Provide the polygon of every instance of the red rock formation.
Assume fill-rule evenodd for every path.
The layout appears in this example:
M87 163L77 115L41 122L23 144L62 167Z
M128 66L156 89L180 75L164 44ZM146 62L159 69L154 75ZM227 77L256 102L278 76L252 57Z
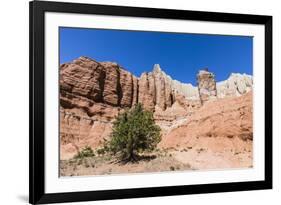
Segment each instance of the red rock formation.
M100 64L104 67L105 73L105 81L100 83L103 84L103 94L102 92L103 101L104 103L115 106L119 105L120 93L118 93L117 87L120 82L120 78L119 80L120 73L118 65L114 63L106 62L104 62Z
M152 72L142 74L139 81L139 102L143 104L145 108L149 110L154 111L156 107L164 111L168 108L172 106L177 99L181 98L181 102L188 101L187 97L183 94L182 90L178 91L179 83L178 81L174 81L160 69L160 65L156 64ZM187 88L187 94L189 91Z
M127 71L123 69L115 63L105 62L99 63L89 58L81 57L79 59L75 60L71 63L61 65L60 74L60 126L61 148L61 158L67 158L72 156L77 153L80 149L87 145L94 147L98 146L102 143L103 139L109 136L111 129L112 122L118 114L122 107L131 107L133 103L137 103L137 78Z
M183 123L169 132L166 136L161 139L160 147L187 147L194 142L199 138L217 137L224 138L231 138L236 137L242 140L253 140L253 134L252 97L252 92L248 92L248 93L242 96L222 99L215 101L207 102Z
M200 109L201 105L199 97L207 103L210 96L214 96L216 86L213 79L205 78L199 75L199 89L189 84L184 84L174 80L159 68L161 67L156 63L152 72L144 73L138 78L115 63L109 62L98 62L92 59L85 57L80 57L72 62L60 65L60 129L61 151L61 159L73 157L80 149L88 145L94 148L100 146L104 139L109 137L111 130L112 124L119 112L125 108L129 108L138 103L143 104L144 108L154 112L154 116L156 123L162 127L163 133L169 133L172 129L185 123L193 113ZM247 77L243 76L243 79L238 76L234 81L239 83L239 93L248 92L252 85L247 81ZM231 84L234 80L224 82L221 93L229 93L226 85ZM206 99L202 97L205 92L201 92L203 88L208 90L208 95ZM232 86L230 90L235 90L236 86ZM201 130L201 126L195 129ZM215 107L210 109L216 109Z
M144 108L149 110L152 111L154 110L155 104L155 87L154 83L153 76L147 73L143 73L140 78L139 81L139 86L138 84L139 89L138 94L139 92L138 101L139 103L143 104Z
M131 107L133 102L134 87L133 80L133 75L127 71L120 69L120 88L119 92L121 92L121 96L120 105L122 107Z

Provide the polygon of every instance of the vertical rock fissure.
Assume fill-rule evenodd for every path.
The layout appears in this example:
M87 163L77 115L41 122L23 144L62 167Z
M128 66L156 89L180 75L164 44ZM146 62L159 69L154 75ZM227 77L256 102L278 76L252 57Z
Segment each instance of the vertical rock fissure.
M101 68L101 73L100 73L98 81L99 85L100 91L98 95L98 97L100 100L100 102L104 102L103 97L103 95L105 83L106 72L102 69Z
M130 107L134 106L133 105L134 97L135 96L134 87L134 83L133 76L134 75L130 74L131 78L131 86L132 84L131 88L131 92Z
M165 110L167 106L166 99L166 83L164 78L163 77L164 85L164 89L163 87L164 91L164 97L163 95L164 99L163 108Z
M136 88L136 93L137 91L136 96L136 104L140 103L139 102L139 81L140 80L136 79L137 83L135 84L137 85Z
M156 89L156 82L154 74L153 76L152 74L154 86L152 87L154 87L153 94L153 99L154 107L156 105L156 101L157 97L156 98L157 90L156 92L157 87Z
M117 74L117 83L116 87L117 93L118 98L117 103L118 106L121 106L121 101L123 97L123 95L120 79L120 68L118 67L116 68Z
M170 97L171 105L173 105L174 101L172 92L171 94L170 92Z

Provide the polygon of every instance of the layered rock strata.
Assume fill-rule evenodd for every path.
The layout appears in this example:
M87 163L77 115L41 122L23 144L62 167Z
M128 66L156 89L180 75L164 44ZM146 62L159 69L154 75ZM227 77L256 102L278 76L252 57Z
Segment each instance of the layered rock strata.
M116 63L110 62L98 62L87 57L80 57L72 62L60 65L60 129L61 159L73 157L80 149L88 145L94 148L100 146L104 139L107 139L110 135L112 124L119 112L126 108L130 108L138 103L143 104L144 108L154 112L154 118L157 124L161 126L163 133L167 133L174 127L186 122L187 119L202 106L201 102L209 100L213 98L221 98L235 96L239 96L250 91L252 87L252 80L251 76L236 74L232 74L228 80L216 84L213 74L207 71L200 71L198 75L198 87L174 80L162 70L158 64L155 64L152 71L143 73L139 78L127 71Z

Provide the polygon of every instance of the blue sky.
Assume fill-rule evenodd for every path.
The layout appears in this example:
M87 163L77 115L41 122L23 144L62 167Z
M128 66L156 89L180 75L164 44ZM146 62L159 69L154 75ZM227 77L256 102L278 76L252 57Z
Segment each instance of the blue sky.
M196 84L196 75L199 70L206 67L215 74L217 81L226 80L231 73L243 73L252 74L253 64L252 60L253 50L253 41L252 37L244 36L229 36L217 35L195 34L169 33L159 32L133 31L111 30L76 28L70 28L60 27L60 64L69 62L81 56L87 56L98 61L109 61L116 62L124 68L137 76L146 71L151 71L155 63L159 64L164 71L173 78L182 82Z

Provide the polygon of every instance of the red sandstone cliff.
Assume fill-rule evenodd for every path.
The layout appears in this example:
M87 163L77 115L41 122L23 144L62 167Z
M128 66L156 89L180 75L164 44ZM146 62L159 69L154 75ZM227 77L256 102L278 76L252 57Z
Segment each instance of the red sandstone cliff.
M215 81L212 75L205 77L198 77L199 81L199 89L189 84L181 83L173 79L161 70L160 66L156 64L152 72L145 72L139 78L127 71L116 63L108 62L98 62L92 59L85 57L80 57L72 62L60 65L60 131L61 153L61 159L71 158L75 154L83 147L88 145L94 148L100 145L104 139L109 137L111 130L112 122L121 110L125 108L129 108L137 103L141 103L145 108L154 112L155 121L161 126L164 136L174 128L187 122L191 116L194 118L199 114L193 116L198 111L211 109L202 107L202 102L207 102L210 96L216 99L221 97L232 96L231 92L236 96L251 91L252 79L244 76L246 80L244 80L238 76L222 82L220 86L215 86ZM214 120L223 120L220 118L214 118ZM165 138L168 144L169 136ZM217 110L217 112L222 112L225 110ZM201 128L192 128L195 130ZM218 94L216 88L216 87L218 87Z

